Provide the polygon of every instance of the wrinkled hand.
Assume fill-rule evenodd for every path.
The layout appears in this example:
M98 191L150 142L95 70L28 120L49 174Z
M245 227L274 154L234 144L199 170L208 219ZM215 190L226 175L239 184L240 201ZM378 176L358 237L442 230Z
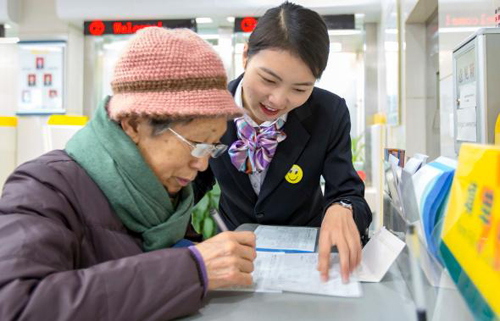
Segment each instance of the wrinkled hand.
M349 281L349 275L359 264L361 260L361 246L360 235L354 221L352 211L334 203L327 211L323 220L320 232L319 245L319 254L318 271L320 271L321 277L324 281L328 281L328 275L330 263L330 257L331 247L336 245L339 253L340 261L341 275L344 282Z
M254 269L253 262L256 257L256 238L254 232L223 232L203 242L196 245L196 247L200 253L204 261L207 272L208 280L208 289L212 290L225 287L234 286L247 286L253 283L251 273Z

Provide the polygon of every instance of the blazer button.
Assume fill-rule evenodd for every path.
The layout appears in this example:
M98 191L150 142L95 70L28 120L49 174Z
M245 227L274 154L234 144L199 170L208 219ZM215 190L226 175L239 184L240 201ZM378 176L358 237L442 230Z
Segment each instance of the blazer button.
M260 213L256 213L256 217L258 222L260 223L262 222L264 218L264 213L262 212L258 212Z

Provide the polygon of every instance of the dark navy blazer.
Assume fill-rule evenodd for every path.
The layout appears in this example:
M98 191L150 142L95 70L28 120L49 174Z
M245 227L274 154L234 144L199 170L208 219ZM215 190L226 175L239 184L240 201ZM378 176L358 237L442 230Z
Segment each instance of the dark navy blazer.
M262 186L258 197L253 189L248 174L238 171L232 164L228 153L211 160L209 168L204 172L199 173L194 185L196 201L200 199L215 184L214 175L221 188L221 194L219 206L220 214L231 231L243 223L255 223L271 225L311 226L320 227L326 209L333 203L343 199L349 199L353 205L354 220L363 239L372 218L371 212L364 198L364 185L353 167L351 149L349 112L344 99L325 90L314 88L310 98L301 106L290 112L283 128L288 138L279 143ZM220 142L230 146L237 138L235 123L231 120L227 125L227 130ZM284 178L295 163L303 170L303 178L297 183L293 184ZM234 95L242 76L229 84L229 91ZM326 181L325 196L320 189L320 178L321 174Z

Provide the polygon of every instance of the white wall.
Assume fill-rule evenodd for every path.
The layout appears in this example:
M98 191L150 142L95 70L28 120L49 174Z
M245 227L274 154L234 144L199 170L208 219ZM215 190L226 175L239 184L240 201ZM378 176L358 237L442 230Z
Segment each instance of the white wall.
M17 80L18 74L18 64L17 45L13 44L0 44L0 110L0 116L11 116L15 115L17 104L17 94L18 84Z
M398 83L403 80L401 73L402 71L398 64L398 47L397 20L398 8L397 4L399 0L383 0L382 4L379 33L378 37L379 59L379 111L385 113L388 117L389 123L387 129L387 142L385 147L406 149L406 127L405 125L406 117L405 105L398 102L404 103L404 96L398 97L405 92L398 92ZM399 122L396 124L390 124L391 112L393 103L388 100L395 101L399 106ZM402 67L405 61L401 61Z
M422 0L416 1L412 0L403 7L407 11L403 11L404 25L404 40L405 44L404 51L405 63L403 67L404 83L404 107L406 114L406 156L412 156L416 153L423 153L429 155L430 159L436 159L439 155L439 119L436 96L438 86L435 73L439 71L438 60L438 52L436 48L438 44L437 33L433 30L437 30L437 17L435 13L438 7L437 0Z
M379 100L379 72L378 59L379 55L377 42L378 36L378 24L373 23L365 24L365 40L366 48L364 56L365 76L364 90L365 92L365 127L369 126L372 122L373 115L378 112Z
M427 134L426 127L426 89L425 82L426 70L425 66L426 62L426 51L425 24L420 23L418 24L407 24L405 28L406 56L405 74L406 76L406 98L405 102L406 114L406 125L407 141L406 150L407 156L412 156L416 153L427 153L426 138Z
M20 9L18 23L12 23L14 28L10 31L10 36L17 36L22 41L63 40L67 41L67 48L65 70L65 100L64 107L68 114L83 114L83 32L82 28L73 26L59 18L56 12L56 0L18 0ZM0 115L14 115L17 110L18 92L18 70L19 66L18 59L17 45L0 45L0 68L1 72L0 83ZM38 156L43 152L39 147L43 145L42 128L48 117L32 116L20 116L18 125L17 142L17 164Z
M20 14L20 1L16 0L0 0L0 23L14 22L18 22Z
M65 103L65 108L69 114L82 114L83 110L83 29L71 25L67 22L60 19L56 12L56 0L18 0L22 2L22 6L20 22L18 26L20 40L67 40L66 70L65 91L66 96Z
M454 150L454 143L452 122L453 112L453 89L452 66L452 52L455 47L469 36L474 33L473 28L477 28L481 26L494 26L494 22L486 20L487 16L494 16L494 9L500 7L500 0L439 0L439 37L440 99L440 130L441 154L446 156L453 157L457 156ZM453 18L459 18L468 25L462 26L457 26L453 25ZM455 29L444 29L451 27Z

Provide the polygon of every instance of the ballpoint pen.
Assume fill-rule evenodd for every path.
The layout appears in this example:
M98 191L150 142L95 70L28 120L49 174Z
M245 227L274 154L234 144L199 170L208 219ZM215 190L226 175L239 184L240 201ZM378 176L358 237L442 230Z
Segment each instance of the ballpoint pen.
M223 232L229 231L229 230L224 222L221 217L217 209L213 208L209 211L211 217L213 218L215 222L219 229Z

